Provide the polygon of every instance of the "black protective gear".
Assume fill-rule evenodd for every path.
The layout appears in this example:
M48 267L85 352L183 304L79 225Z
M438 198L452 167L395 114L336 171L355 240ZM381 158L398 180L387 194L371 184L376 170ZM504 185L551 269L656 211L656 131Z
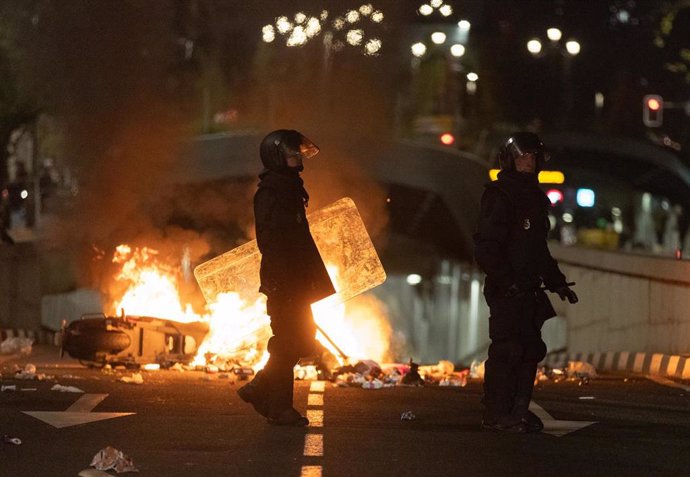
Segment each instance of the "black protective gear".
M497 181L488 185L482 198L479 228L475 236L475 259L486 275L484 294L490 310L489 331L491 341L488 360L485 365L484 398L486 409L484 421L513 432L533 431L539 426L528 416L537 365L546 355L546 346L541 338L541 327L544 321L555 316L555 312L541 285L554 292L567 286L565 278L549 251L546 240L549 229L548 214L549 201L539 187L536 174L523 174L510 169L499 172ZM514 424L515 418L521 422L522 426Z
M311 356L317 352L315 337L316 329L311 310L311 304L334 293L335 290L310 232L305 210L309 198L298 172L286 166L285 159L293 152L305 155L315 152L304 141L304 137L295 131L281 131L270 133L261 145L262 161L267 168L260 174L260 181L254 200L257 245L262 255L260 273L261 286L259 291L267 295L267 313L270 317L273 335L268 342L269 359L264 369L257 375L255 387L244 386L239 396L254 406L255 410L268 418L271 424L284 425L306 425L308 421L293 409L293 369L301 357Z
M485 292L491 297L504 296L514 283L520 291L527 292L536 290L542 282L552 291L567 285L565 278L559 269L556 261L551 257L546 240L549 230L548 209L550 201L539 187L536 175L519 173L512 171L501 171L498 176L498 180L487 185L482 197L480 218L478 230L474 237L475 243L475 259L486 275Z
M310 158L315 156L319 152L319 148L311 141L296 130L279 129L272 132L265 136L260 145L260 156L262 163L267 170L277 171L288 169L287 158L296 155L300 155L304 158ZM301 171L300 167L297 171Z
M567 299L569 303L574 304L579 301L577 294L571 289L567 286L557 288L556 292L563 301Z
M550 156L543 143L539 137L535 134L530 132L516 132L509 137L500 148L498 154L498 162L501 169L505 171L515 171L515 159L519 156L530 153L534 154L536 159L536 172L543 170L545 163L549 161Z

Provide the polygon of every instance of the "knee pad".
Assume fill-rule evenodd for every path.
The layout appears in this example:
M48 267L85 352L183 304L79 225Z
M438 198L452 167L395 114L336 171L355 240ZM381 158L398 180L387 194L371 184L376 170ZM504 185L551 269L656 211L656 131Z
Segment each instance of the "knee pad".
M521 361L523 356L524 350L523 346L521 343L514 341L493 341L489 348L489 358L498 362L509 363L513 363Z

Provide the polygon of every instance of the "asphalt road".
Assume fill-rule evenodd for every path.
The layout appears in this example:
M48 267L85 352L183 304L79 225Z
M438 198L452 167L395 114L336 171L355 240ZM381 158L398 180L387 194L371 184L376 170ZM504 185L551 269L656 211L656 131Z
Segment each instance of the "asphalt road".
M368 476L391 475L448 476L554 475L565 476L690 476L690 391L658 384L643 377L603 376L582 387L572 382L539 384L533 401L555 420L580 421L582 428L559 437L550 434L514 435L482 430L479 426L481 383L471 381L465 388L401 387L377 390L335 387L330 383L296 382L295 407L311 416L313 425L303 429L271 427L233 392L243 383L197 372L145 371L143 385L119 383L117 378L132 372L110 375L81 367L68 358L56 365L39 353L27 358L4 359L2 386L16 385L17 391L0 391L0 433L22 439L22 445L0 444L0 476L75 476L87 469L94 455L105 446L115 447L131 457L143 476ZM135 414L58 428L24 412L53 412L51 419L61 419L67 409L84 413L131 413ZM38 372L56 376L54 380L24 381L13 379L14 364L37 363ZM81 388L85 394L50 391L56 383ZM402 412L411 410L416 419L401 422ZM547 427L564 427L551 421Z

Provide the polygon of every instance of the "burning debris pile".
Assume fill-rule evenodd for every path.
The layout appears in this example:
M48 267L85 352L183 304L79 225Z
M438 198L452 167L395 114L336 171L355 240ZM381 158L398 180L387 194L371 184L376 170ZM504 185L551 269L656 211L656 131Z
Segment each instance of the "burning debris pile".
M414 386L433 385L459 387L466 386L469 373L469 369L455 371L455 366L450 361L442 360L436 365L421 366L411 360L406 364L397 363L380 365L376 362L371 360L362 360L353 365L342 366L334 370L332 379L338 387L360 387L364 389L378 389L399 386Z

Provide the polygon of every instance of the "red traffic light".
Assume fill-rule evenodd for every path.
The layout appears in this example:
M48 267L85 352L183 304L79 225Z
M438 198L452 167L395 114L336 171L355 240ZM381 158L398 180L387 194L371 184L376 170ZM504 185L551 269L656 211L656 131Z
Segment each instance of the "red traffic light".
M440 140L442 144L448 146L452 145L455 141L455 137L450 133L445 133L440 136Z
M648 127L660 127L663 123L663 112L664 106L663 99L660 95L654 94L644 95L643 102L643 123Z

